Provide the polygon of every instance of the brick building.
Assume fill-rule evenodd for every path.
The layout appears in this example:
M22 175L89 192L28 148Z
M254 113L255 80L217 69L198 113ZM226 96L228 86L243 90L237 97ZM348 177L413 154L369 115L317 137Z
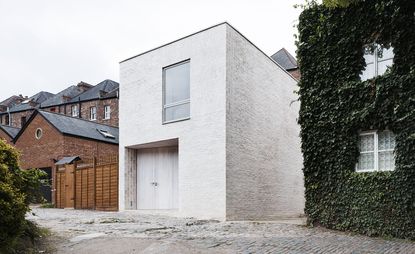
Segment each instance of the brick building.
M105 80L94 86L84 82L69 87L56 94L43 91L29 98L21 96L13 96L0 103L0 124L21 128L36 109L40 109L92 121L113 126L118 126L118 92L119 84L111 80Z
M117 82L107 79L81 93L71 96L65 101L58 101L59 96L52 98L48 101L42 103L41 108L46 110L63 114L70 116L92 121L113 126L118 126L118 109L119 85Z
M63 157L76 156L83 158L89 158L94 156L101 157L118 154L118 128L60 114L36 109L22 128L13 139L15 146L21 153L21 161L23 169L36 168L44 169L50 176L53 180L53 170L55 162Z
M12 127L21 128L36 108L40 108L40 104L49 98L55 95L46 91L42 91L34 95L29 98L25 97L23 101L17 100L14 104L9 106L6 110L0 113L0 124L8 125ZM19 98L23 98L20 95Z

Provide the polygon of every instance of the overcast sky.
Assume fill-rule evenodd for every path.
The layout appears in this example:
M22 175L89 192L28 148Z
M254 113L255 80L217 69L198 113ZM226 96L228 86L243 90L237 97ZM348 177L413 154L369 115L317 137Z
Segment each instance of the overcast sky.
M80 80L94 85L105 79L111 79L118 82L119 61L226 20L266 53L270 55L283 47L295 55L294 34L297 30L292 26L297 23L300 10L293 8L294 4L304 1L259 0L255 1L237 0L124 0L0 0L0 101L14 94L32 95L42 90L56 93L71 85L76 85Z

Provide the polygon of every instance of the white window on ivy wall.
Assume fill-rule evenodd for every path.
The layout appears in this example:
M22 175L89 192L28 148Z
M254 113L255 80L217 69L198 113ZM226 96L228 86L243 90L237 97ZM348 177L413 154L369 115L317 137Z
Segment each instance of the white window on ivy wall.
M111 111L111 109L109 105L105 105L107 106L104 106L104 119L110 119Z
M366 63L366 67L363 71L360 77L362 81L368 80L377 76L382 75L386 72L387 68L393 66L393 60L394 56L392 46L388 49L384 48L383 49L378 45L376 43L373 50L369 49L365 49L364 59Z
M394 133L388 130L384 131L375 131L363 132L360 134L359 145L360 154L356 168L357 173L358 172L387 171L394 170L395 166L395 159L394 155L395 143L395 137Z
M190 118L190 62L189 60L181 62L168 67L163 68L163 122L166 123L176 121L184 120Z

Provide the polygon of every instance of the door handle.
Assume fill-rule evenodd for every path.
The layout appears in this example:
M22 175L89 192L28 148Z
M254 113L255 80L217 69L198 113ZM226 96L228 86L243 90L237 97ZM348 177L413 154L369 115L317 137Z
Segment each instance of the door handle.
M155 182L150 183L155 186L158 186L158 184L159 183Z

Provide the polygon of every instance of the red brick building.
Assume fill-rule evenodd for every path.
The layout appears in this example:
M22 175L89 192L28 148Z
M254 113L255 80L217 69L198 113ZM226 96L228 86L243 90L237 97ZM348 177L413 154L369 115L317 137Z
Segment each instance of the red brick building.
M34 112L22 128L15 136L13 140L15 146L21 153L21 161L23 169L38 168L43 169L51 175L49 176L53 179L53 169L56 162L64 157L77 156L81 158L102 157L118 154L118 128L60 114L39 110L35 110Z
M82 82L74 86L69 87L56 94L53 94L43 91L29 98L21 96L13 96L0 103L0 124L21 128L35 110L40 109L96 122L113 126L118 126L118 98L119 84L111 80L104 80L95 86Z
M75 95L71 94L72 95L65 94L64 98L60 93L41 104L41 109L66 115L113 126L118 126L118 109L119 85L117 82L107 79L94 86L89 88L83 92ZM81 83L77 85L80 86Z

